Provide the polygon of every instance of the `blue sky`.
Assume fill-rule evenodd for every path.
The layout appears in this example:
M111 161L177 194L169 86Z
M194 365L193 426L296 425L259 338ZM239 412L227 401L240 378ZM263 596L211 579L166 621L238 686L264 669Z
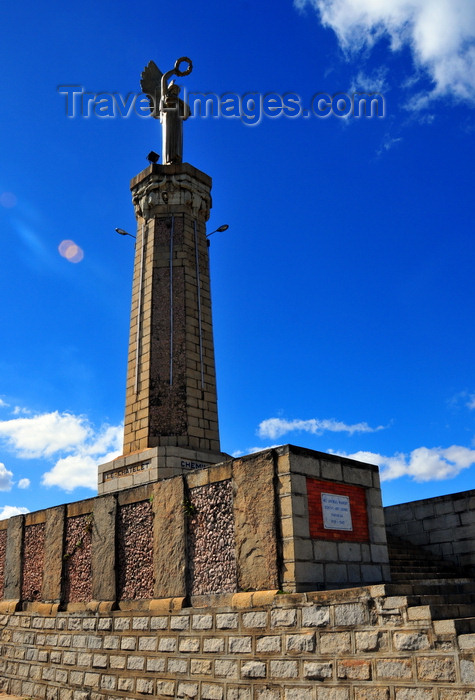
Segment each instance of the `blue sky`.
M384 116L265 116L253 126L238 117L192 118L185 123L184 159L213 177L213 208L208 230L228 222L229 230L210 239L212 290L222 449L236 455L284 442L359 457L381 465L384 503L390 504L473 488L475 471L474 264L475 5L462 0L281 0L271 3L229 2L85 2L67 5L51 0L39 8L29 0L2 8L1 34L2 80L0 195L2 326L0 356L0 514L4 516L93 495L97 465L120 451L134 241L115 235L115 227L135 231L128 181L147 165L147 152L161 149L158 123L132 113L128 117L66 116L65 97L57 87L76 84L91 94L139 92L139 74L151 58L165 71L183 54L193 59L193 73L179 82L191 92L297 95L306 109L316 93L378 92L384 99ZM62 241L74 242L72 262L58 252Z

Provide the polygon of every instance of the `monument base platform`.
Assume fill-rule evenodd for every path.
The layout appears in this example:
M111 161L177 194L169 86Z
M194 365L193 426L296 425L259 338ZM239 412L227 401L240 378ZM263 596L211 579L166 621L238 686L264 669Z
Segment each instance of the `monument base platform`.
M194 470L201 469L232 459L230 455L224 453L199 450L176 446L158 446L127 455L123 455L98 467L98 495L113 493L125 489L188 473Z

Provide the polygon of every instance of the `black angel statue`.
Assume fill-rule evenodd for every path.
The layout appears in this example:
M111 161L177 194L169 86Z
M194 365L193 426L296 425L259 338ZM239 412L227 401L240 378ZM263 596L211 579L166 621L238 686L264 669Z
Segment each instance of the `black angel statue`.
M140 82L142 90L149 98L150 106L150 111L153 117L160 120L162 127L162 160L163 164L181 163L183 156L183 122L190 115L189 106L178 97L180 88L173 80L169 81L172 76L182 77L190 74L192 70L192 61L186 57L180 57L175 63L174 68L163 74L154 62L150 61L142 73ZM182 70L181 65L186 63L186 68Z

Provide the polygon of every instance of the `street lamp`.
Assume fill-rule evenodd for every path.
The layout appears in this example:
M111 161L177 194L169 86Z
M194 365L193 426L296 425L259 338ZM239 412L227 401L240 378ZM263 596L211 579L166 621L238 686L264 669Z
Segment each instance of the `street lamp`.
M129 236L135 239L137 237L133 235L120 228L115 228L115 231L119 234L123 236Z
M223 224L216 229L210 233L205 236L208 238L213 234L217 232L223 232L229 229L229 225L227 224Z

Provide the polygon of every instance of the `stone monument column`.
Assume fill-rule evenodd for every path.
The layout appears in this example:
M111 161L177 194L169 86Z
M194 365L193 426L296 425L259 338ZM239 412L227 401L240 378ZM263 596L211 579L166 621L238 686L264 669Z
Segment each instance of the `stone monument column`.
M166 165L151 164L131 181L131 189L137 224L128 361L123 456L99 468L99 494L153 481L219 462L228 456L220 453L214 350L212 326L208 246L205 229L211 206L211 178L186 162Z

